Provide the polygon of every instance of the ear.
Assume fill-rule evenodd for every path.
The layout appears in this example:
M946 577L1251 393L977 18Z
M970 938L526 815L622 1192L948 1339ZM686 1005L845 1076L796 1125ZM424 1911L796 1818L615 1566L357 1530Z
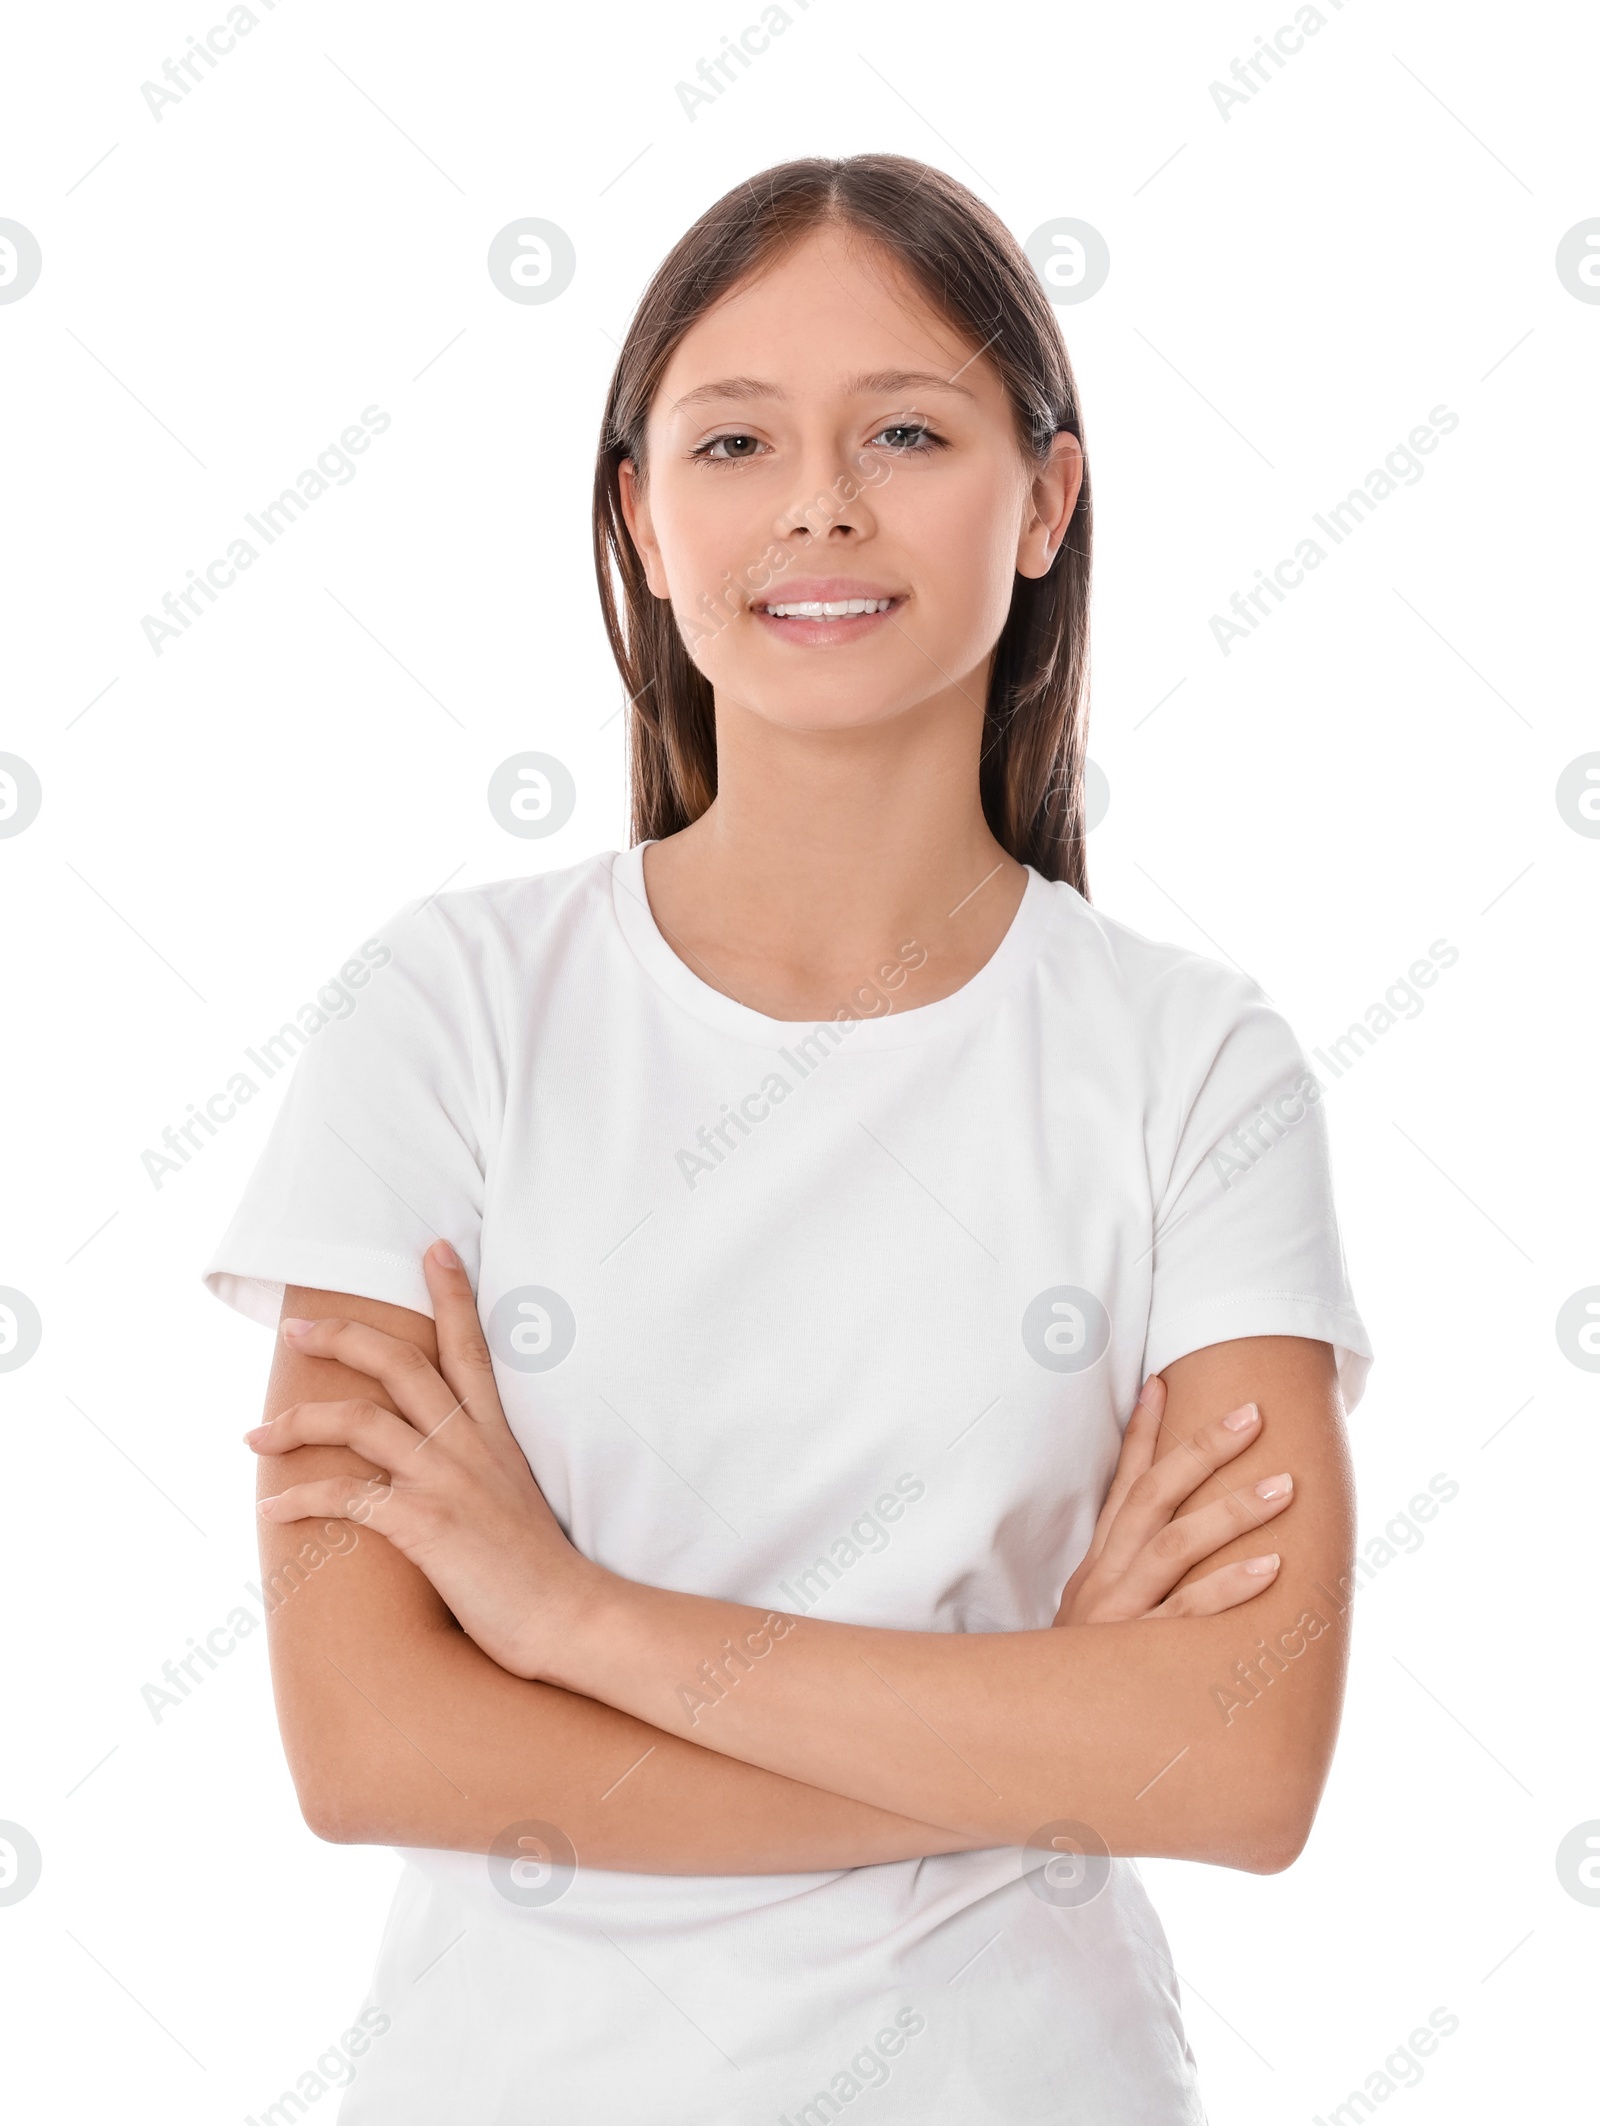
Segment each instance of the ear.
M625 524L641 560L649 589L659 599L667 599L670 594L658 544L654 536L650 511L634 461L623 458L618 467L619 497Z
M1031 579L1046 576L1063 542L1082 487L1084 464L1082 447L1076 436L1063 432L1053 438L1049 459L1031 478L1025 519L1018 543L1016 572Z

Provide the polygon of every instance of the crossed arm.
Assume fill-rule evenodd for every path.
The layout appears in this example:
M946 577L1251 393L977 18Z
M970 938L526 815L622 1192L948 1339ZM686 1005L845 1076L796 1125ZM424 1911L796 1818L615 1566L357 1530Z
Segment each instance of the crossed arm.
M260 1436L265 1573L280 1591L269 1626L280 1723L302 1808L313 1829L332 1839L487 1850L504 1827L529 1818L559 1825L588 1866L666 1873L794 1872L1025 1842L1060 1818L1089 1825L1113 1853L1174 1855L1266 1872L1288 1865L1305 1840L1330 1759L1342 1692L1347 1621L1336 1593L1353 1541L1351 1494L1330 1350L1301 1338L1242 1339L1178 1360L1137 1418L1095 1544L1052 1630L972 1635L889 1631L821 1622L638 1585L588 1564L567 1546L504 1424L465 1275L428 1259L437 1320L346 1295L290 1289L284 1311L317 1324L294 1344L281 1340ZM1237 1561L1263 1551L1256 1525L1271 1515L1282 1566L1253 1595ZM453 1405L471 1415L437 1436L456 1459L415 1462L416 1445ZM1218 1432L1217 1420L1248 1401L1260 1409L1242 1452ZM1292 1502L1257 1503L1255 1483L1290 1469ZM1209 1587L1226 1589L1230 1606L1212 1614L1179 1614ZM431 1499L399 1465L442 1472Z

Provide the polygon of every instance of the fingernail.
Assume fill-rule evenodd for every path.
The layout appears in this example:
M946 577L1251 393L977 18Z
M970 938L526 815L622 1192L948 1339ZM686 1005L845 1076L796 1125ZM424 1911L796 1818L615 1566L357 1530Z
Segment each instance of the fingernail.
M282 1332L288 1337L301 1337L310 1331L315 1325L313 1321L305 1318L285 1317L280 1324Z
M270 1427L270 1421L261 1425L248 1430L242 1435L244 1442L253 1445L267 1437Z
M1269 1554L1243 1561L1243 1571L1256 1576L1265 1576L1276 1571L1280 1562L1279 1554Z
M272 1495L257 1502L258 1514L265 1514L267 1510L281 1495Z
M1259 1414L1258 1408L1253 1402L1243 1406L1226 1416L1222 1421L1224 1428L1237 1432L1242 1431L1253 1425L1258 1420Z
M430 1251L438 1266L448 1269L459 1268L459 1259L447 1240L440 1239L434 1243Z
M1143 1385L1138 1398L1138 1405L1147 1406L1155 1402L1163 1385L1159 1375L1152 1375Z
M1272 1499L1285 1495L1293 1489L1293 1480L1289 1474L1285 1473L1263 1480L1255 1486L1256 1494L1263 1499Z

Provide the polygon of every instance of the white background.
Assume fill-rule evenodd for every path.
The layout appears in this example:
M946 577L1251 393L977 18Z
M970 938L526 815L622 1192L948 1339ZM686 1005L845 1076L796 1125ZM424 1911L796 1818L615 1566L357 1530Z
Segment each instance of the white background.
M1308 1852L1281 1878L1152 1862L1214 2122L1272 2126L1326 2114L1441 2005L1460 2018L1416 2085L1383 2102L1413 2123L1575 2115L1600 1916L1557 1882L1557 1843L1599 1812L1591 1619L1597 1377L1557 1349L1557 1308L1600 1277L1592 1119L1597 842L1564 824L1553 793L1566 763L1600 747L1592 651L1598 306L1573 299L1553 267L1562 233L1600 210L1592 102L1600 38L1586 9L1352 1L1226 120L1209 86L1295 13L1287 3L923 11L822 0L691 122L674 85L761 12L753 2L598 10L281 4L157 121L140 89L226 10L195 6L86 6L13 20L0 74L0 209L40 241L40 283L0 315L5 497L3 749L38 772L44 809L0 854L10 1031L1 1276L43 1314L38 1356L0 1379L7 1713L0 1805L44 1850L39 1888L0 1914L9 2081L19 2117L207 2123L255 2115L312 2064L360 2004L396 1865L389 1852L321 1846L301 1825L279 1753L260 1633L157 1724L140 1689L238 1604L256 1569L245 1427L258 1419L269 1341L198 1284L281 1097L281 1078L158 1190L140 1162L407 897L575 860L625 839L622 722L593 587L587 512L598 417L617 341L660 254L726 187L788 155L891 149L938 162L1022 236L1066 214L1105 234L1110 280L1062 317L1085 403L1099 514L1092 750L1112 797L1090 847L1093 897L1120 920L1246 967L1313 1047L1340 1035L1437 938L1460 960L1328 1093L1345 1249L1379 1359L1353 1426L1366 1539L1442 1471L1461 1491L1361 1598L1346 1731ZM157 658L140 623L371 404L393 423L335 488ZM1440 404L1460 425L1318 572L1226 657L1208 623ZM555 752L578 781L576 817L550 842L513 841L485 807L490 772L525 748ZM490 237L524 214L555 220L577 246L574 284L548 306L509 303L484 270Z

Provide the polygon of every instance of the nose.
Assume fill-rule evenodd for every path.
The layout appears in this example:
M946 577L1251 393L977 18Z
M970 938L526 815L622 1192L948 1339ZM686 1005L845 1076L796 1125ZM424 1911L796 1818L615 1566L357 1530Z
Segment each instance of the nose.
M868 536L875 527L866 478L849 453L833 448L825 455L808 455L799 465L795 498L777 519L773 531L779 540L794 538L802 546L812 538L831 539L837 534L842 545Z

